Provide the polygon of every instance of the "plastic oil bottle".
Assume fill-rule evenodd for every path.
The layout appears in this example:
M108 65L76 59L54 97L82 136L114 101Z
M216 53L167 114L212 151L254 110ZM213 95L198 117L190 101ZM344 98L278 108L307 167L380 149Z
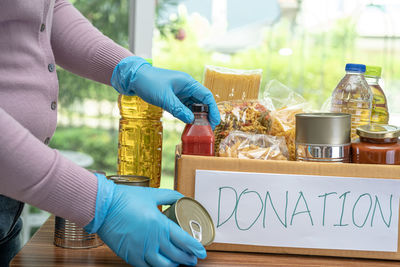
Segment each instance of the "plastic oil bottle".
M342 112L351 114L351 140L353 141L357 139L356 129L359 125L370 124L373 94L364 77L366 66L362 64L346 64L345 71L346 69L346 74L339 83L332 94L331 108L331 112Z
M389 119L389 115L386 96L385 96L384 92L379 83L381 76L382 68L378 66L366 66L365 78L373 94L373 98L371 118L371 123L388 124Z
M147 103L137 96L133 96L119 95L118 102L121 117L119 124L118 162L118 174L123 175L131 175L146 176L150 178L150 187L160 187L161 170L162 148L162 138L163 128L161 119L162 115L162 109L153 105Z

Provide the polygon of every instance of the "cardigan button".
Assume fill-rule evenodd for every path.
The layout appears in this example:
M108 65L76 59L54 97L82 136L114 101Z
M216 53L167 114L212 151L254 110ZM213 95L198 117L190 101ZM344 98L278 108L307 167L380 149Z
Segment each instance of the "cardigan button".
M55 65L51 63L48 65L48 68L49 72L53 72L55 68Z

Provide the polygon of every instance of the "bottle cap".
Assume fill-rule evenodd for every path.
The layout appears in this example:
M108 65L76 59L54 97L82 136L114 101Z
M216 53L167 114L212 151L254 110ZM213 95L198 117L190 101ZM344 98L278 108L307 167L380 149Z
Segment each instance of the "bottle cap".
M194 112L204 112L208 113L208 105L204 104L192 104L191 109Z
M357 64L350 63L346 64L345 70L351 72L353 72L364 73L366 69L366 66L363 64Z
M356 132L360 137L379 139L392 138L398 138L400 135L400 128L396 126L392 125L378 124L366 124L368 125L364 125L357 127Z
M382 69L381 67L377 66L366 66L366 70L364 75L366 76L377 77L381 77Z

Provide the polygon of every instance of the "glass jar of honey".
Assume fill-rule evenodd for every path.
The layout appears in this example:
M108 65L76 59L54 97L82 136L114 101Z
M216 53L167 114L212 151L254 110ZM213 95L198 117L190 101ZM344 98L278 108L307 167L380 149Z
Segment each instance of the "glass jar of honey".
M379 164L400 165L400 144L399 140L400 132L400 128L392 125L371 124L369 125L365 125L358 127L356 131L360 138L359 140L352 144L352 163L371 164Z

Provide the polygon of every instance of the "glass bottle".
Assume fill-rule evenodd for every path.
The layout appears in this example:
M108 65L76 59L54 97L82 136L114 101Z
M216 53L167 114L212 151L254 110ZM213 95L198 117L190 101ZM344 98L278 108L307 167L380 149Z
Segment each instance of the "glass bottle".
M389 115L386 96L385 96L384 92L379 83L381 76L382 68L377 66L366 66L365 78L372 91L373 95L373 100L371 116L371 123L387 124L389 120Z
M346 74L339 83L332 94L331 108L331 112L338 112L351 114L351 140L357 140L356 128L361 125L369 124L371 116L372 102L373 97L372 92L364 77L366 67L362 64L346 64Z
M360 140L352 144L352 163L371 164L379 164L400 165L400 144L399 140L400 132L400 128L392 125L374 124L364 125L358 128L356 133L360 136Z
M191 155L214 156L214 150L215 138L210 124L208 120L208 106L204 104L192 104L192 109L194 116L194 120L192 124L188 124L186 125L181 138L182 140L182 154Z
M162 140L163 128L161 119L163 110L142 100L139 96L133 96L119 95L118 102L121 117L119 124L118 162L118 175L132 175L145 176L150 178L150 187L160 187L161 170L162 148Z

